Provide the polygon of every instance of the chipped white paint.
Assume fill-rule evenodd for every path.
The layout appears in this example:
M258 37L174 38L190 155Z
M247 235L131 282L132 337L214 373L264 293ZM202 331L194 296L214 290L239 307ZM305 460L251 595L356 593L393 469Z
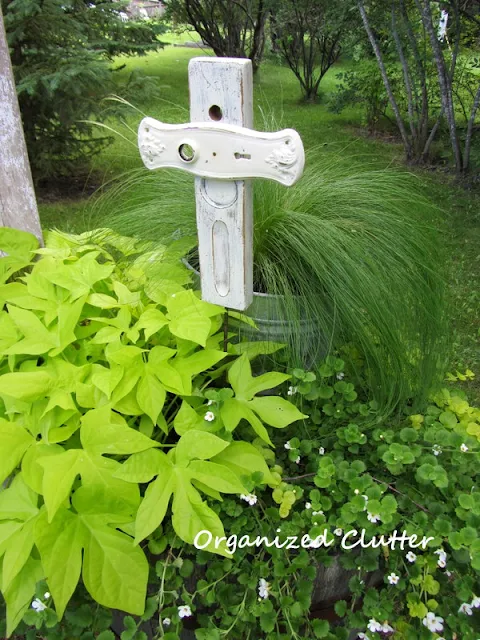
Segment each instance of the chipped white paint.
M253 87L251 61L244 59L202 57L192 59L189 64L190 112L192 122L184 125L168 125L147 117L143 120L139 129L139 147L142 158L147 168L175 167L192 173L196 176L195 186L202 298L207 301L242 311L248 308L253 298L253 207L251 178L260 177L275 180L287 186L294 184L302 175L304 164L303 144L297 132L289 128L275 133L264 133L253 131Z
M4 27L2 13L0 7L0 226L14 227L35 234L42 243L42 236L37 207L22 125L9 53Z
M447 33L447 27L449 15L448 12L443 9L441 11L441 15L439 20L437 36L439 41L443 42Z
M259 132L232 125L225 125L207 122L197 124L173 125L162 123L152 118L145 118L140 125L138 138L140 152L145 165L150 169L155 169L168 167L182 169L201 177L223 179L241 179L260 177L275 180L287 186L294 184L302 175L304 160L303 150L299 134L291 129L273 133ZM187 144L191 155L186 156L185 150Z

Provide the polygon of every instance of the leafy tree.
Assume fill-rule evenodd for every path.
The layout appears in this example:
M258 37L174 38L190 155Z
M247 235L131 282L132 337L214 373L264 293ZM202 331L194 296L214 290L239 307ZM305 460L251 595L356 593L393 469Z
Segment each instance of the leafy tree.
M393 114L404 146L407 162L424 162L428 157L432 143L442 122L446 121L455 167L458 174L466 172L469 167L471 144L476 115L480 104L480 84L471 64L459 63L460 55L471 42L471 23L475 23L476 13L472 3L450 0L440 3L429 0L391 0L387 13L384 3L376 0L356 0L364 27L373 50ZM443 38L439 35L440 8L449 14L447 36ZM398 83L396 91L388 66L391 62L391 69L400 68L403 81ZM461 128L464 129L462 150ZM464 115L463 123L460 114Z
M212 48L216 55L220 57L232 57L249 58L252 62L254 73L258 68L262 60L265 43L265 26L269 13L272 0L167 0L167 16L173 19L176 23L189 25L197 32L205 43Z
M141 54L161 46L157 36L160 30L154 23L122 21L125 4L114 0L103 0L93 3L88 0L1 0L27 145L33 174L37 183L42 180L71 174L94 153L99 152L111 139L97 134L91 121L102 121L108 114L101 101L111 93L123 93L126 89L117 86L111 63L115 56ZM131 77L130 81L138 90L139 80Z
M326 0L282 0L277 3L276 11L272 15L271 19L274 23L275 43L276 49L296 76L300 84L305 100L314 102L317 97L320 84L324 76L329 69L339 58L341 51L341 37L346 28L348 18L351 14L348 7Z

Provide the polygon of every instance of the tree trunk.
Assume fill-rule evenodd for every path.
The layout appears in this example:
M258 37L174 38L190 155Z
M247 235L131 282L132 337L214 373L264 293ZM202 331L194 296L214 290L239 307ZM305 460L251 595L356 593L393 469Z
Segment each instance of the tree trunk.
M473 129L476 115L477 111L480 106L480 86L479 86L475 97L470 116L467 127L467 131L466 136L464 154L464 163L463 168L465 172L468 171L470 158L471 139L473 134Z
M25 141L8 46L3 21L2 11L0 6L0 226L14 227L34 234L42 243L42 235L32 178Z
M392 3L391 11L392 25L392 32L402 69L407 99L409 122L413 145L415 157L417 159L420 144L419 144L414 112L414 102L412 86L407 60L405 56L400 36L397 27L397 23L394 4Z
M454 70L454 64L456 60L456 54L452 59L452 69L448 72L446 66L442 50L438 41L436 32L433 22L430 4L430 0L415 0L420 12L424 26L429 36L437 71L442 105L448 124L453 155L457 174L460 174L463 170L463 163L458 138L452 92L452 81Z
M357 2L364 26L378 63L382 78L389 100L390 104L395 115L396 120L403 142L407 160L411 160L412 151L411 146L399 108L394 96L383 59L379 46L370 26L363 2L362 0L358 0Z
M267 10L264 6L263 1L260 1L258 7L255 25L253 32L253 39L251 47L250 59L252 60L253 73L256 73L260 65L263 55L265 43L265 26L268 14Z
M431 130L422 153L422 162L426 162L428 158L430 152L430 148L440 124L443 117L443 107L434 125Z

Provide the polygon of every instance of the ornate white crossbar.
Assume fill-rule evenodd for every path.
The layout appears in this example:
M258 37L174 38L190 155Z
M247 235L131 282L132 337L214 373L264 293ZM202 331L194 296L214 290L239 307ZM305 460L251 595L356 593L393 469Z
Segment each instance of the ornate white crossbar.
M253 121L253 90L251 61L243 59L219 58L193 58L189 65L189 78L191 123L179 125L166 124L147 117L140 124L138 138L140 152L146 168L153 169L168 167L181 169L196 175L195 184L202 298L207 301L242 311L248 308L253 298L253 214L251 178L267 178L290 187L301 177L304 165L304 151L301 139L296 131L289 129L273 133L258 132L251 129Z
M304 163L303 146L299 135L293 128L273 133L263 133L232 125L222 125L207 123L176 125L165 124L151 118L144 118L139 129L139 145L141 156L146 167L155 169L168 167L182 169L201 177L234 180L260 177L277 181L287 186L293 185L302 175Z

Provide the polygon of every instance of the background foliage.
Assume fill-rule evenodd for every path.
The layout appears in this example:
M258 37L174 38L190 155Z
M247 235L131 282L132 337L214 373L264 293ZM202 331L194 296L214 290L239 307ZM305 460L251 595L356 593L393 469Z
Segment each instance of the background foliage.
M122 21L122 15L127 3L105 0L94 3L83 0L2 0L2 6L31 166L36 181L63 176L69 176L88 169L89 158L110 142L111 138L100 135L89 120L103 121L109 112L103 99L114 93L139 95L148 88L137 74L132 74L122 86L117 84L112 66L114 57L120 55L139 55L159 48L160 44L156 36L165 29L154 23Z

